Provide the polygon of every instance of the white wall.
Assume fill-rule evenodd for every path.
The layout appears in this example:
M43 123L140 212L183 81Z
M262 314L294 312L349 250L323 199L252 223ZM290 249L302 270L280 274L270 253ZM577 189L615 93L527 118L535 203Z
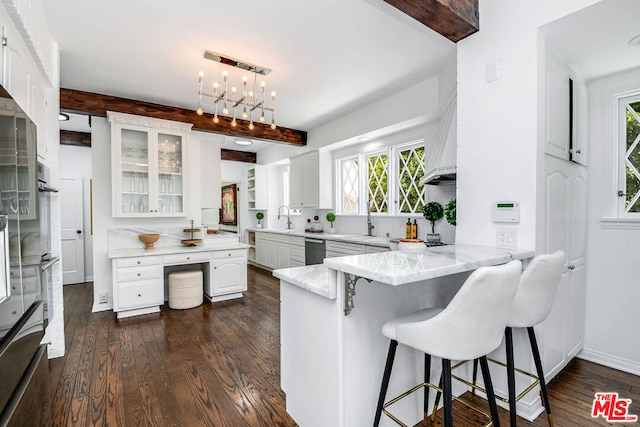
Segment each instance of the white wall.
M92 177L92 156L90 147L85 147L61 145L59 155L60 175L81 178L83 183L83 207L84 251L85 282L93 281L93 236L91 233L91 196L90 181Z
M636 313L640 299L640 288L638 284L638 243L640 239L640 229L636 227L619 229L604 228L600 219L613 216L615 206L611 201L617 201L615 184L611 178L615 162L614 151L617 144L613 132L613 116L614 112L612 96L617 93L640 88L640 68L628 72L593 81L588 85L589 95L589 174L588 217L587 292L585 348L580 356L594 361L640 374L640 340L636 340L638 322Z
M541 67L544 54L544 44L539 33L538 27L594 3L594 0L575 0L559 2L552 0L526 0L515 2L507 0L480 1L480 31L458 43L458 92L457 209L458 222L456 239L458 243L496 244L496 227L491 218L491 202L501 200L515 200L521 202L521 221L518 226L518 246L536 248L538 196L542 186L542 101ZM500 64L500 79L489 83L486 78L487 64Z
M216 137L208 133L192 132L189 141L186 164L184 168L188 189L187 216L180 218L150 218L144 219L112 217L111 158L111 130L106 118L92 116L92 150L94 233L93 249L94 277L94 300L93 311L99 311L113 309L111 261L107 256L108 248L107 229L141 226L160 227L185 227L189 225L189 221L193 219L195 224L201 224L201 199L203 192L203 187L216 185L221 187L216 179L220 170L220 158L212 154L211 144L216 144ZM98 296L102 291L108 294L108 304L98 303ZM207 170L206 179L201 176L201 170Z

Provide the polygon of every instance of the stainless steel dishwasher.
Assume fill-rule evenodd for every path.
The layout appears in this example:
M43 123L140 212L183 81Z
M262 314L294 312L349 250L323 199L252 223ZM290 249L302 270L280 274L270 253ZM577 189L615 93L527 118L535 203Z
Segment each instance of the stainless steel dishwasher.
M305 265L322 264L325 257L325 241L320 239L305 238Z

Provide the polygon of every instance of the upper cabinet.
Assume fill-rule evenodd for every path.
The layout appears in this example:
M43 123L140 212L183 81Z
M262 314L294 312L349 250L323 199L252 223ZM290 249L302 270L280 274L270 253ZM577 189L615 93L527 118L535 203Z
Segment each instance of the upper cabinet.
M187 197L187 188L185 176L186 168L185 162L189 136L192 125L119 113L107 112L108 118L111 125L112 137L112 171L113 217L149 217L153 216L174 217L186 217Z
M587 92L585 84L569 66L551 47L547 46L545 64L545 152L555 157L586 165L587 157L587 134Z
M308 208L333 209L333 173L330 154L322 152L314 151L290 158L290 164L289 183L290 195L289 200L290 208Z

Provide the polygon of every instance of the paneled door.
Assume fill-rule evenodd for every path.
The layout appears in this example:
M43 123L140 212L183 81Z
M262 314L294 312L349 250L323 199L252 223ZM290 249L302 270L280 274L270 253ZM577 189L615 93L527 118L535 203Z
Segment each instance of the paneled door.
M83 207L82 177L60 177L60 184L61 230L61 238L63 281L63 285L81 283L85 282L84 255Z

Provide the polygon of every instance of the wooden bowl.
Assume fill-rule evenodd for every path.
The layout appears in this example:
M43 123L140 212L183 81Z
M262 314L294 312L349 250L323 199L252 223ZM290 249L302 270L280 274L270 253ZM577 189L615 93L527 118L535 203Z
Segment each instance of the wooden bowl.
M159 239L160 235L161 234L142 234L138 236L140 241L141 241L146 244L145 245L145 250L149 251L154 250L154 243Z

